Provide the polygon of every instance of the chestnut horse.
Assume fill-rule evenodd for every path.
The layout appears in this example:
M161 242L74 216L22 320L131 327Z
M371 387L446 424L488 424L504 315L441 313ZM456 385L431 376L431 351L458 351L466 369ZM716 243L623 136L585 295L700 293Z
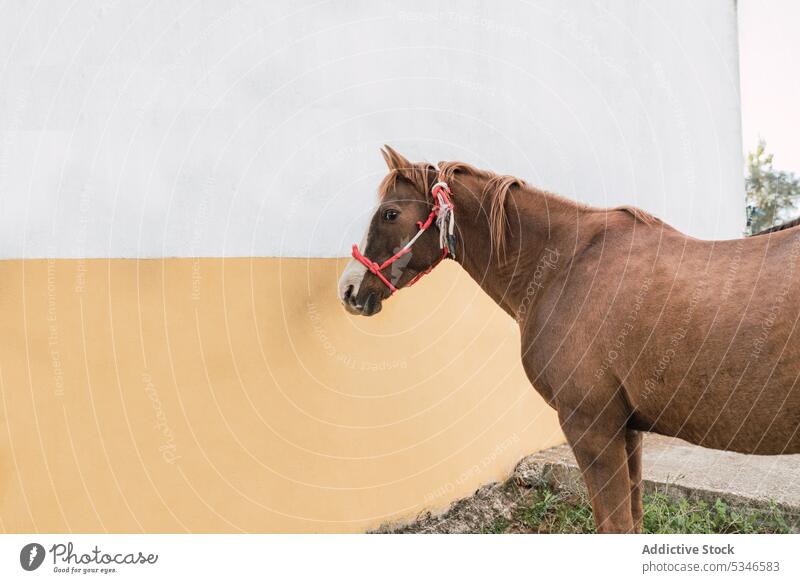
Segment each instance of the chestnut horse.
M725 241L705 241L688 237L644 211L632 207L594 208L539 190L516 178L479 170L463 163L411 163L388 146L382 152L390 171L379 188L379 204L362 244L340 278L339 295L348 312L370 316L379 312L386 297L423 275L444 256L456 260L484 291L520 325L522 364L531 383L555 411L587 484L598 532L638 532L642 523L642 431L674 436L705 447L754 454L800 453L800 330L800 229L792 228L761 236ZM456 223L452 238L446 232Z

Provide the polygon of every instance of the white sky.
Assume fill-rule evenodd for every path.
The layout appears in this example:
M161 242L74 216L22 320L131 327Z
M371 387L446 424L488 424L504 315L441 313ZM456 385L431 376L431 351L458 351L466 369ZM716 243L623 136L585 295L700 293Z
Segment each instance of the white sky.
M738 0L741 86L744 153L755 148L759 135L767 141L767 150L775 154L775 168L800 173L800 33L800 0Z

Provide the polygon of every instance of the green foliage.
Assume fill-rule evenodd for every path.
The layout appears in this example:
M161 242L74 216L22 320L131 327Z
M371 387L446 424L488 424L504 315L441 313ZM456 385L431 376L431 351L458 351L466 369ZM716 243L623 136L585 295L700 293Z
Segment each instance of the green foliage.
M701 500L676 499L661 492L655 492L644 495L643 532L665 534L677 533L686 534L715 533L719 534L740 533L789 533L793 530L787 523L782 511L773 504L766 509L737 508L717 498L712 504ZM481 531L484 533L596 533L590 505L585 495L556 492L545 484L520 494L519 502L513 512L511 521L499 518Z
M502 517L500 517L495 520L489 525L481 530L480 534L502 534L506 532L512 524L508 520Z
M789 172L774 170L773 165L773 155L766 152L766 144L764 140L760 140L755 151L748 153L747 160L747 174L745 182L747 208L748 212L748 234L753 234L787 220L789 214L796 210L796 205L800 200L800 178Z
M530 502L520 507L515 514L515 518L523 531L542 533L579 533L594 532L594 524L590 508L580 498L562 493L555 493L546 486L536 489L535 494Z
M675 501L659 491L645 496L643 527L643 533L675 534L694 534L713 533L722 534L741 533L745 534L760 533L786 533L791 532L781 511L773 504L766 510L733 507L718 498L711 504L704 501L691 501L684 498Z

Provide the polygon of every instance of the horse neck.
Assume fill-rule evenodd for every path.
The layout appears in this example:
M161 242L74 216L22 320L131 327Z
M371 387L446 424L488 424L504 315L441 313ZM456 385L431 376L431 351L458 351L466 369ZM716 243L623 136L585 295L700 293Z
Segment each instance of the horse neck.
M531 314L537 298L529 298L532 282L539 291L560 271L566 266L576 251L577 228L583 209L576 204L551 194L527 186L511 188L505 203L507 218L505 245L499 254L492 243L490 220L491 195L483 191L488 178L469 176L457 179L451 186L456 207L457 245L456 260L494 301L511 316L521 322L520 306L526 298L525 317Z

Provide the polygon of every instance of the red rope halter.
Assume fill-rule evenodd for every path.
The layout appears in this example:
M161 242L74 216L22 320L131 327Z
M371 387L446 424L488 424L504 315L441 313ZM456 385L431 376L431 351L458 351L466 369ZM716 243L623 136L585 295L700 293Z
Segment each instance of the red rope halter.
M453 216L454 206L451 199L451 195L448 185L443 182L438 182L431 188L431 195L434 200L434 204L425 222L418 221L419 232L396 253L381 264L371 260L359 251L357 244L352 245L352 256L383 282L390 289L391 295L398 290L382 272L401 257L410 251L412 246L419 238L433 223L435 219L443 218L448 220L437 221L440 231L440 245L442 252L439 258L424 271L419 273L410 280L406 287L411 286L424 276L429 273L445 258L449 255L454 257L453 244Z

